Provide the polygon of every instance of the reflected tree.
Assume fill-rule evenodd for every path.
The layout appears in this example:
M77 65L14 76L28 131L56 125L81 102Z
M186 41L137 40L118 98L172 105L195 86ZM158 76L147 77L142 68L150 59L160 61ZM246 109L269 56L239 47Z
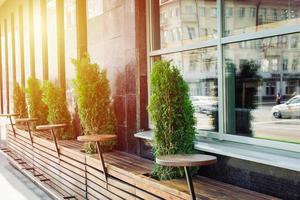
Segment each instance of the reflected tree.
M235 82L235 97L236 119L236 130L237 134L241 135L252 136L251 122L252 120L251 110L255 109L257 106L256 102L257 102L256 96L259 83L261 78L258 74L258 70L260 69L260 65L253 60L241 60L238 71L236 71Z

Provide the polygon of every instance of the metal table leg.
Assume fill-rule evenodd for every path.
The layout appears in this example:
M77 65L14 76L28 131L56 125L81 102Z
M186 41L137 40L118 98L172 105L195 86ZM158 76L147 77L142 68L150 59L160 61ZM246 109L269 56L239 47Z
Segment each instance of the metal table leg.
M53 129L52 127L51 131L52 135L55 145L58 156L59 160L60 158L60 154L58 146L57 141L54 130Z
M33 168L33 174L35 174L35 160L34 153L33 138L32 134L28 120L26 123L30 139L31 143L32 151L32 157L33 161L32 166L33 164L32 170Z
M190 193L191 197L192 200L196 200L196 196L194 190L194 188L191 175L190 170L188 167L184 167L184 171L185 171L186 178Z
M98 154L102 165L104 176L107 184L108 179L107 181L107 174L105 165L103 156L101 147L100 146L100 142L98 141L96 142Z
M11 116L7 117L9 118L10 122L14 135L15 138L16 134L12 120L12 117Z

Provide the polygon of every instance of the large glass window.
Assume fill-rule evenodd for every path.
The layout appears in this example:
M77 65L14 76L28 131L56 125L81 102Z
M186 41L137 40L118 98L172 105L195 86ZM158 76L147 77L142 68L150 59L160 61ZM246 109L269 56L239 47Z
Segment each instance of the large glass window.
M217 85L218 75L217 64L216 51L216 47L209 47L211 48L206 48L189 51L181 52L170 54L162 55L162 59L166 60L170 60L173 64L179 68L185 80L189 86L190 92L190 97L192 102L195 109L195 117L197 121L196 129L214 131L218 131L218 89Z
M300 54L299 41L295 42L295 38L299 38L300 34L285 35L255 40L238 43L229 44L224 46L224 60L226 92L226 110L225 112L227 121L226 128L228 133L259 138L291 142L300 143L300 65L299 60Z
M156 14L153 20L153 32L155 35L154 40L154 49L166 48L188 44L196 41L212 39L217 37L217 32L216 28L217 20L217 15L216 0L189 0L167 1L160 1L156 0L158 1L153 1L152 10Z
M239 0L225 0L225 19L224 17L225 25L224 36L244 33L257 31L287 25L295 24L299 24L300 20L300 2L296 0L254 0L243 1ZM230 15L232 9L233 17Z

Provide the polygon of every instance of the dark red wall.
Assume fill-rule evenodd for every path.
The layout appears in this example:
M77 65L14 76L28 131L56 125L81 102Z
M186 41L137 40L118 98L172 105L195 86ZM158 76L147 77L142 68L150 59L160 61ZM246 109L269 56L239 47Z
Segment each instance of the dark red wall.
M93 62L97 62L99 66L107 69L114 100L114 104L117 120L118 149L132 153L136 153L136 140L133 135L139 130L148 128L148 116L146 108L148 96L147 87L147 77L146 32L146 14L145 1L119 0L113 0L111 1L104 1L103 10L101 15L88 19L88 50Z

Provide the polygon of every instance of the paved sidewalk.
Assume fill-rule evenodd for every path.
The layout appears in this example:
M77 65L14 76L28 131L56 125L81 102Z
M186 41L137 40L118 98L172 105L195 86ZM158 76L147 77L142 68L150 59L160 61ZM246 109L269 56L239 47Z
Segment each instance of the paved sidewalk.
M51 198L43 191L32 182L25 176L20 172L8 163L8 161L0 152L0 199L11 200L51 200Z

